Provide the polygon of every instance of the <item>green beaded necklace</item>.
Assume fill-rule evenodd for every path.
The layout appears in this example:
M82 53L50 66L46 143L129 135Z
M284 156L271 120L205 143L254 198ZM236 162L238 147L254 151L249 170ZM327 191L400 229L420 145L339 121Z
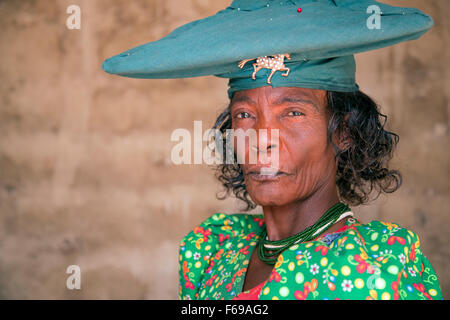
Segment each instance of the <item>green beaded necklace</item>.
M351 215L350 209L346 204L339 202L325 212L317 222L299 233L285 239L274 241L267 240L267 231L265 225L260 235L258 255L260 259L267 264L272 265L276 263L279 254L296 243L310 241L322 232L325 231L344 216Z

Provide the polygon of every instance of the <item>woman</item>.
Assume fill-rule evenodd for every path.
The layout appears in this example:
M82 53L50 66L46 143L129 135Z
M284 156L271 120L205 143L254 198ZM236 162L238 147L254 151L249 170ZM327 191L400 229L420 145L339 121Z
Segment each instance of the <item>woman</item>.
M370 50L417 38L432 27L432 19L416 9L396 8L373 1L236 1L215 15L180 27L161 40L135 48L105 61L103 68L110 73L139 78L166 78L189 77L211 74L229 79L229 106L218 118L214 127L222 134L215 143L226 144L227 129L242 130L278 129L278 137L258 135L257 144L246 143L243 154L235 154L236 139L232 142L234 163L220 164L216 175L225 188L247 204L247 210L261 205L263 213L256 215L242 213L229 215L216 213L193 229L180 243L180 277L179 296L183 299L443 299L437 277L430 263L421 251L419 238L415 233L396 224L377 221L363 223L355 217L348 206L367 203L373 191L390 194L401 186L401 175L387 166L399 137L385 130L383 116L374 102L360 91L355 81L354 53ZM385 29L380 33L370 33L367 11L376 7L386 16L378 16ZM255 150L267 156L270 163L248 161L250 152ZM266 55L272 52L287 52L282 54ZM268 175L267 169L276 169Z
M186 236L181 243L180 259L181 267L180 298L217 299L226 298L263 299L441 299L441 294L437 278L429 262L420 250L420 241L416 234L395 224L377 221L365 224L347 215L311 240L288 246L278 257L275 265L259 254L263 246L261 233L271 240L285 239L306 229L320 219L324 212L342 200L356 205L366 203L371 190L391 193L401 185L401 176L397 171L388 169L386 163L391 158L398 137L384 129L376 104L362 92L350 93L328 92L320 90L286 87L274 88L266 86L258 88L236 92L228 108L219 117L215 126L223 132L227 129L270 128L277 127L280 131L279 144L268 144L268 149L279 148L281 174L275 178L255 178L255 165L221 165L218 176L223 185L247 203L247 209L255 207L255 203L263 207L263 215L232 215L216 214L202 223ZM281 97L288 101L282 105L275 104ZM342 214L348 213L348 206L342 205ZM292 103L297 99L306 101Z

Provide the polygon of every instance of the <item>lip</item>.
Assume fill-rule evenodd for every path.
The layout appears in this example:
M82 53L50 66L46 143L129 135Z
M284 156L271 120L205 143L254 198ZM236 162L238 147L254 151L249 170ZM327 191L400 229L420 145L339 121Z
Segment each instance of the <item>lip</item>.
M268 166L253 166L248 169L247 176L252 179L258 181L273 181L278 180L284 176L288 176L289 174L276 168L272 168Z
M263 174L265 175L256 172L252 172L248 173L248 176L252 179L258 181L275 181L280 179L284 176L287 176L288 174L279 171L273 174Z
M268 176L272 175L272 173L277 174L279 173L288 174L288 173L278 169L279 168L274 168L269 166L265 166L258 165L254 166L248 167L247 174L253 174L270 175ZM263 174L261 173L265 172L265 174Z

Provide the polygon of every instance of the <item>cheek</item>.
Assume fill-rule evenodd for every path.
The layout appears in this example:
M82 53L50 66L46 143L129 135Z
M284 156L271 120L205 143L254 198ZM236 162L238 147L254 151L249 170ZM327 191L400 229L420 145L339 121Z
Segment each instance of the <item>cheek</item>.
M336 171L333 150L331 146L327 141L327 135L325 130L305 132L294 137L288 138L288 152L290 159L288 160L295 169L296 173L296 182L299 187L300 188L304 189L302 193L315 188L319 184L333 176Z
M287 150L287 154L291 156L295 166L300 169L303 166L308 166L320 163L325 160L329 150L329 146L327 142L327 136L326 131L322 127L321 130L304 130L296 134L289 135L285 137L285 145Z

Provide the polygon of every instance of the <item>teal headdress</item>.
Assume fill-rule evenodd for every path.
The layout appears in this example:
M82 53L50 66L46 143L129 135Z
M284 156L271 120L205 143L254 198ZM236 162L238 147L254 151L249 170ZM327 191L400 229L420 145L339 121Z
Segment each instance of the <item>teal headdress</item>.
M355 78L355 65L354 54L389 46L404 41L417 39L434 26L432 18L419 10L412 8L395 7L371 0L234 0L230 6L209 17L191 22L176 29L162 39L139 46L106 60L101 67L108 73L135 78L164 79L171 78L185 78L211 75L229 79L229 98L236 91L270 85L274 87L289 86L348 92L359 90ZM279 68L273 74L268 84L268 78L275 66ZM268 56L266 62L257 59ZM263 67L255 73L255 80L251 77L259 67ZM288 54L290 59L285 56L276 57L280 54ZM239 67L241 61L245 62Z

